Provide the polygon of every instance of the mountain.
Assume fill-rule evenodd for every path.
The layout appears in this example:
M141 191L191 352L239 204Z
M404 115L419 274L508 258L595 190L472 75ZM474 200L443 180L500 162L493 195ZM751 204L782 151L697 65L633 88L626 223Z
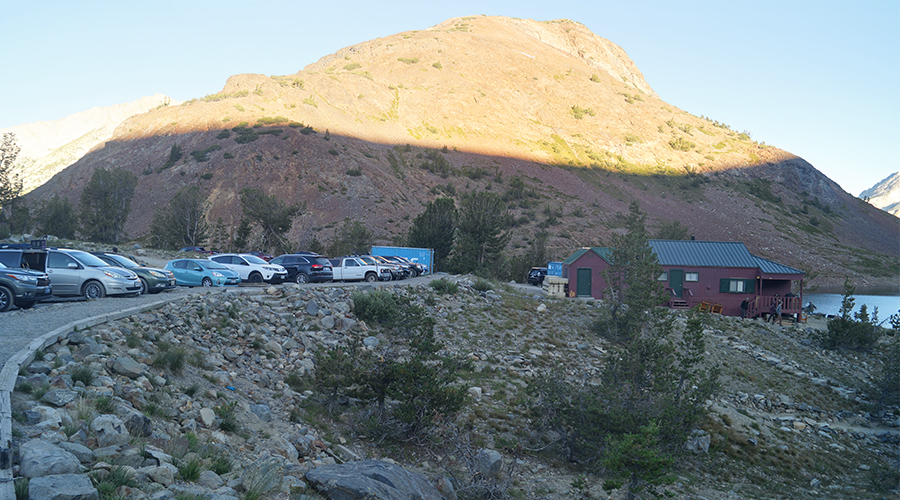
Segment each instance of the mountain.
M0 129L0 135L13 132L21 149L15 170L23 181L23 189L26 193L41 185L54 175L75 162L96 146L111 138L116 127L127 118L170 103L170 99L161 93L130 102L104 107L97 107L68 116L62 119L48 122L37 122Z
M869 189L862 192L858 197L867 199L872 205L896 216L900 216L900 172L895 172Z
M59 192L76 202L94 170L114 165L134 172L141 178L126 229L133 238L146 234L153 216L182 186L197 184L208 194L210 220L234 226L240 218L239 189L257 186L289 203L306 204L289 237L301 248L315 237L326 243L345 219L363 220L381 243L396 241L425 204L439 196L458 196L474 190L492 190L506 196L516 222L509 253L522 253L539 230L548 228L553 259L562 260L581 246L602 244L621 228L621 217L632 200L639 200L653 228L682 223L696 239L744 241L754 254L817 273L817 283L838 285L848 276L858 285L897 283L900 237L898 219L846 193L801 157L757 142L716 120L691 115L660 99L622 49L569 19L545 22L500 17L478 16L452 19L428 29L397 34L354 45L327 56L292 75L272 76L245 74L230 77L220 92L130 117L117 128L112 138L29 195L36 203ZM173 165L168 162L174 145L185 154Z

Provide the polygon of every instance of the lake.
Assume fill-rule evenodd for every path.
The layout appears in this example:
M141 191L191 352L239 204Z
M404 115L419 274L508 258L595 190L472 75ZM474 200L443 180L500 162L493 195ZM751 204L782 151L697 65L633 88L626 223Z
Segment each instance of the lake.
M873 313L874 307L878 307L879 322L896 313L900 310L900 296L896 295L870 295L856 294L852 297L855 299L854 312L859 310L859 308L862 304L866 304L869 314ZM804 307L811 302L817 307L815 312L829 315L835 315L839 314L843 296L842 293L815 293L803 294L803 305Z

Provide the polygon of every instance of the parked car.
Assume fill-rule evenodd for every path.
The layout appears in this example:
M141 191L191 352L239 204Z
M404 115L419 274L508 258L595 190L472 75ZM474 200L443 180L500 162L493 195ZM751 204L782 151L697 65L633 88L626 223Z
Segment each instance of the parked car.
M51 287L49 277L46 273L17 268L9 268L0 262L0 312L7 312L14 304L21 309L29 309L40 300L51 297Z
M246 254L252 255L261 259L267 262L271 262L274 257L271 255L263 252L257 251L252 251L250 252L246 252Z
M409 260L404 257L400 256L382 256L390 261L402 264L406 264L409 268L410 273L410 277L416 277L427 273L427 267L423 265Z
M176 280L174 274L170 271L163 269L153 268L144 266L123 255L111 253L99 252L91 252L112 267L119 267L128 269L137 274L141 282L141 288L140 293L143 295L149 293L158 293L165 290L176 288Z
M406 279L412 275L409 265L404 263L395 262L382 256L368 255L367 257L373 259L380 264L388 266L391 270L392 274L392 280Z
M200 286L207 287L231 285L236 287L241 281L240 276L234 271L214 261L203 259L178 259L167 262L165 266L166 270L173 272L178 286Z
M287 281L293 281L299 284L333 281L333 272L331 262L323 256L316 254L307 254L302 255L298 254L287 254L279 256L271 260L269 264L276 264L282 266L287 272Z
M47 273L52 283L52 294L60 296L82 296L88 299L97 299L109 295L140 294L141 286L138 276L130 270L118 267L111 267L105 262L94 255L84 251L61 248L49 248L47 249L0 249L0 261L9 267L20 267Z
M391 279L390 269L383 267L379 268L377 265L370 264L356 257L344 257L330 260L333 270L333 279L336 281L345 281L364 280L368 282L375 282L379 280L383 280L387 281Z
M282 283L287 277L288 273L283 267L277 264L271 264L258 257L248 254L220 254L208 258L209 259L223 265L236 272L240 275L242 281L252 283Z
M179 252L192 252L202 254L214 254L215 252L207 250L203 247L197 246L187 246L189 247L184 247L179 250Z
M532 285L541 286L546 275L548 270L546 267L532 267L528 273L526 278L526 282Z

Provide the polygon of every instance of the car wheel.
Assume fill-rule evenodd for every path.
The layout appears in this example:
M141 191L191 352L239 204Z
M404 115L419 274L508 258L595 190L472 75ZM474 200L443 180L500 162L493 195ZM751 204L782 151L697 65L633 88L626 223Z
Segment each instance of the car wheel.
M212 279L208 277L204 277L201 283L203 287L212 287L213 283Z
M30 301L24 301L16 303L16 306L24 310L32 308L36 303L36 301L28 300Z
M299 284L305 284L309 282L309 278L308 277L305 273L299 272L298 273L295 278L296 283Z
M414 278L418 277L418 271L414 269L411 269L410 272L410 278Z
M149 287L148 283L147 282L144 278L140 278L141 290L140 288L139 295L144 295L148 293Z
M257 272L253 272L249 276L248 282L253 283L261 283L263 282L263 278L261 274Z
M0 287L0 312L5 312L9 310L12 306L14 301L12 292L8 288L4 287Z
M368 282L372 283L377 281L377 276L373 273L367 273L365 277L365 281Z
M82 293L83 297L89 300L99 299L105 297L105 290L102 284L96 281L90 281L83 286Z

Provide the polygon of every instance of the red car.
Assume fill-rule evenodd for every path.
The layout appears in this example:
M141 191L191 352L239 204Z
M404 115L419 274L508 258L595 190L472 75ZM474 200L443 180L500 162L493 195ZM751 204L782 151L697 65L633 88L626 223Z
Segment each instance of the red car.
M253 255L267 262L270 262L274 257L271 255L267 254L263 252L256 251L252 251L250 252L245 252L246 254Z

